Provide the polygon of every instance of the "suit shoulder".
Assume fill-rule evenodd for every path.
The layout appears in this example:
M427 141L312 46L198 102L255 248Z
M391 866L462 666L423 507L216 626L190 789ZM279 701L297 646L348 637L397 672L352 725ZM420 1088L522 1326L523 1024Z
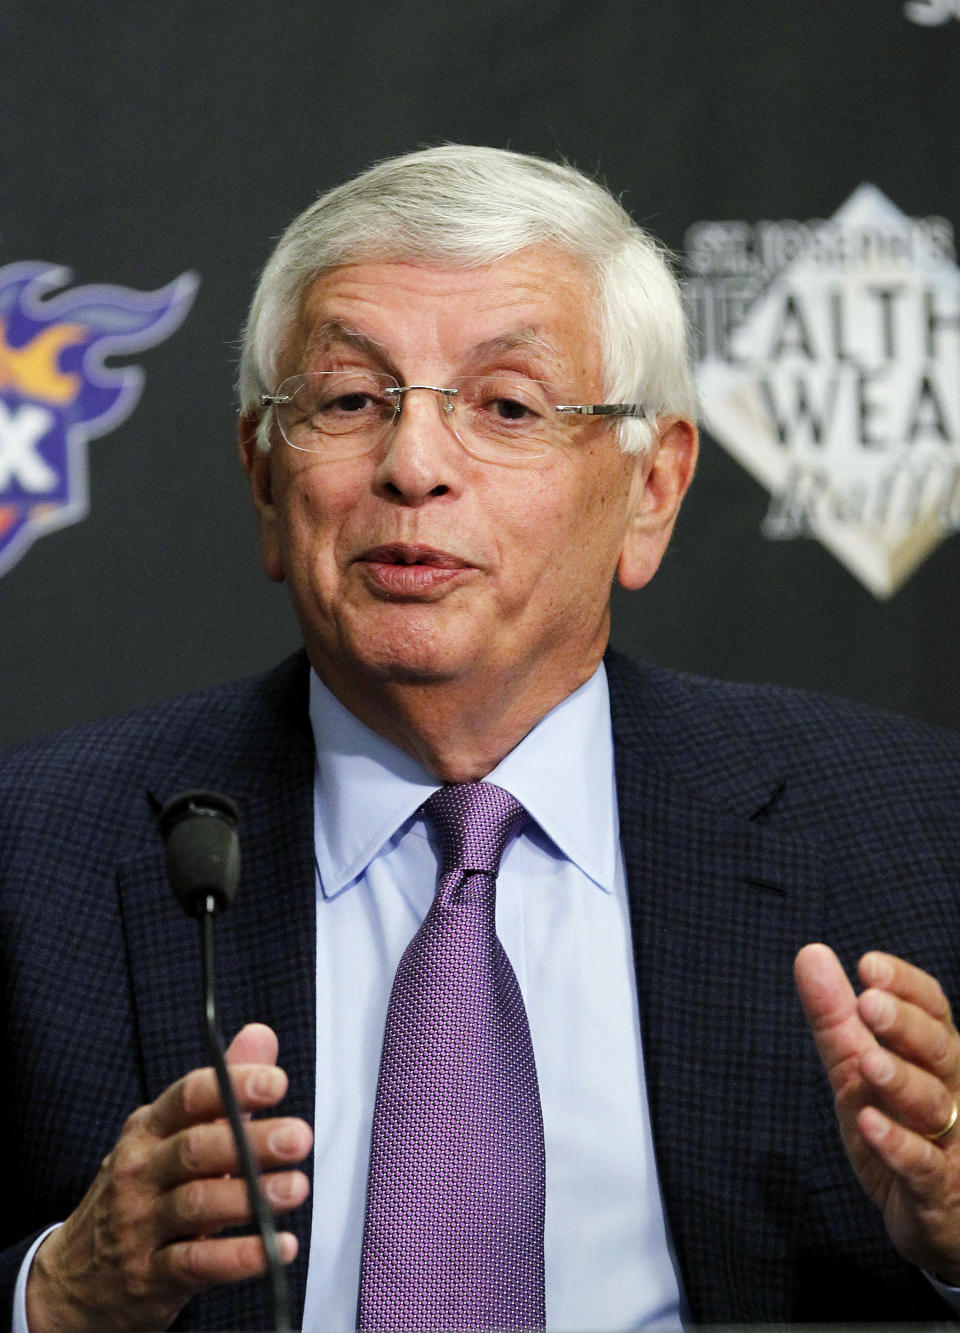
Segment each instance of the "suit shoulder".
M87 794L136 782L146 774L175 763L183 753L202 753L206 749L229 760L241 745L263 746L265 763L269 762L269 733L290 724L298 713L305 717L307 669L304 655L296 654L267 673L205 688L101 720L72 727L46 737L24 743L0 755L0 792L5 806L45 796L55 801L69 793L80 802Z
M721 750L757 756L768 768L807 776L823 788L847 781L863 789L882 780L908 782L912 774L932 788L940 780L960 789L960 736L951 731L867 705L801 689L725 681L634 662L614 652L607 660L612 706L627 735L632 732L672 751L702 748L708 739Z

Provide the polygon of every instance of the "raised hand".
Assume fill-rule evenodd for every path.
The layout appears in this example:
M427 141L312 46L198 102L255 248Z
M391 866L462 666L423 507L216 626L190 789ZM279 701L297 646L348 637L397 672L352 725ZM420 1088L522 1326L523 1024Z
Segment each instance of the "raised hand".
M891 1240L905 1258L953 1285L960 1285L960 1128L956 1119L960 1092L960 1041L947 1000L938 982L927 973L894 956L874 951L859 960L859 977L865 988L857 997L834 953L824 944L810 944L800 951L794 964L797 987L834 1093L836 1113L846 1152L865 1191L882 1212Z
M258 1236L219 1238L221 1229L250 1221L247 1194L212 1068L194 1070L166 1089L152 1104L134 1110L84 1199L63 1225L47 1237L34 1258L26 1290L29 1333L78 1330L139 1330L167 1328L191 1295L210 1286L256 1276L266 1270L265 1254ZM265 1173L263 1184L268 1201L278 1212L300 1204L310 1191L305 1173L290 1169L310 1151L313 1133L302 1119L274 1117L247 1122L254 1158ZM226 1052L241 1111L250 1113L275 1107L286 1093L287 1077L276 1065L278 1041L269 1027L253 1024L242 1029ZM297 1253L296 1236L283 1232L277 1237L281 1258L289 1263Z

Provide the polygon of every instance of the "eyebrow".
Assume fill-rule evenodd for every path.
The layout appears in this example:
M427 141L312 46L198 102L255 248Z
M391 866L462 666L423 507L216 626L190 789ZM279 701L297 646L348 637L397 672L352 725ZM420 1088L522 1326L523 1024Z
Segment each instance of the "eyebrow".
M555 360L559 359L556 350L543 337L535 327L529 327L508 332L485 341L470 349L469 356L478 359L519 350L528 350L545 353Z
M346 344L358 350L366 353L386 366L392 366L390 355L384 345L370 336L337 319L331 319L323 322L317 329L304 350L305 356L326 351L338 343Z
M375 359L395 373L397 369L387 348L378 340L339 319L328 319L319 325L305 349L305 356L323 354L337 344L344 344ZM533 325L494 336L468 349L464 359L468 361L481 361L518 351L528 351L547 355L555 364L559 359L557 351Z

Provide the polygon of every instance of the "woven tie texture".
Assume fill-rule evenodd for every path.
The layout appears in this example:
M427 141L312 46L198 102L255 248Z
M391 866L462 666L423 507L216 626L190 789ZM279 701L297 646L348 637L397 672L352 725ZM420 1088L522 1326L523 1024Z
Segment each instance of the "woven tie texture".
M358 1310L360 1329L535 1329L544 1327L543 1229L545 1192L543 1130L538 1083L528 1023L516 976L495 932L495 882L503 849L528 819L525 809L508 793L488 782L441 787L421 808L440 841L440 872L434 902L399 963L389 1004L374 1115Z

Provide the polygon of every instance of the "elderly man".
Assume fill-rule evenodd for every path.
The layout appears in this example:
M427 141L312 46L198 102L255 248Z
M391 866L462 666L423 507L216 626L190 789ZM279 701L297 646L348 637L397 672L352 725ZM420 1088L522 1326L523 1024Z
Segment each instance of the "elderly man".
M678 291L660 252L603 189L571 169L500 150L446 146L387 162L322 198L290 226L264 271L245 336L239 440L268 576L289 586L307 651L263 678L213 690L19 751L1 768L2 900L7 981L5 1289L20 1327L42 1330L263 1327L267 1311L259 1241L226 1229L247 1221L247 1203L195 1012L193 932L166 891L155 811L176 790L213 785L240 804L246 877L221 939L225 1022L240 1030L228 1054L270 1201L279 1213L313 1197L280 1238L304 1328L631 1328L692 1322L919 1318L948 1314L960 1276L960 1044L941 988L957 988L960 744L933 731L813 697L684 678L607 653L610 581L641 589L657 570L694 468L697 438ZM813 939L829 938L865 987L858 997L834 954ZM794 955L813 1039L791 988Z

